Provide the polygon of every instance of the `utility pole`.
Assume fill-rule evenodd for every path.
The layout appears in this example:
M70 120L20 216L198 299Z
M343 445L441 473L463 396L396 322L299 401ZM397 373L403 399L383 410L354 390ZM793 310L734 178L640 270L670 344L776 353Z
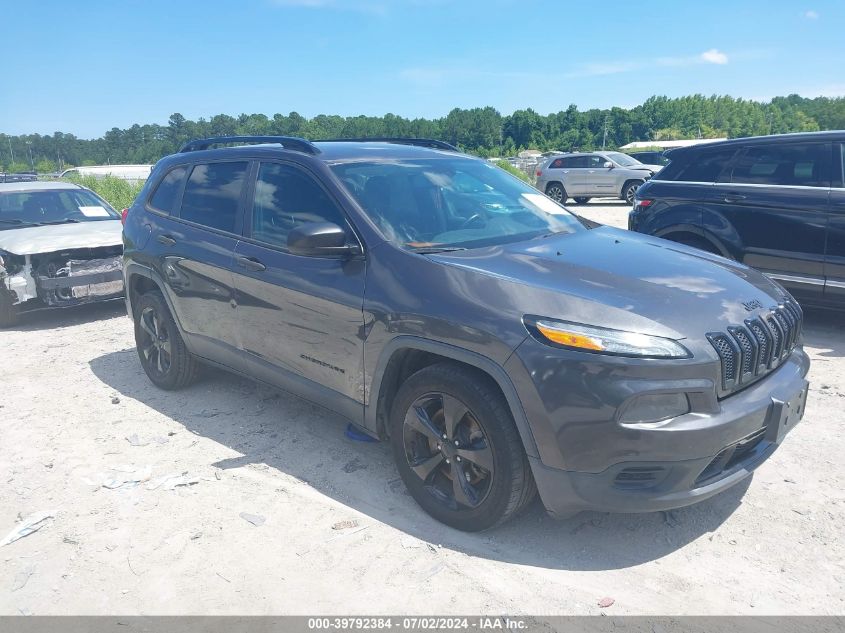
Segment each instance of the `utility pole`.
M606 116L604 123L604 130L602 146L602 150L605 150L608 128L608 124L609 116Z
M13 150L11 142L11 137L8 137L7 140L8 140L12 163L16 162L15 161Z
M31 150L31 142L27 141L26 145L28 150L31 167L32 171L35 172L34 163Z

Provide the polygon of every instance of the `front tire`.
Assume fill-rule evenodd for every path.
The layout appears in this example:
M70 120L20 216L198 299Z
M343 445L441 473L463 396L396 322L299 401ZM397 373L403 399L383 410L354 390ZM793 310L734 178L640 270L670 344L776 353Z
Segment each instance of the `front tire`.
M11 297L1 285L0 287L0 328L8 328L14 326L17 322L18 311L15 305L13 305Z
M633 204L636 192L643 183L640 181L632 181L627 183L623 188L621 196L628 204Z
M580 205L587 204L590 199L589 197L575 197L574 199L576 203L576 204Z
M198 363L187 349L176 324L161 294L155 290L140 296L134 314L136 348L144 371L155 385L166 390L176 390L186 387L195 381L198 373Z
M545 194L559 204L563 204L568 200L568 196L563 186L559 183L550 183L546 188Z
M425 368L409 377L400 387L393 404L389 422L392 449L399 473L414 500L434 518L456 529L472 532L490 529L510 519L533 498L536 489L525 453L505 399L488 377L454 363L439 363Z

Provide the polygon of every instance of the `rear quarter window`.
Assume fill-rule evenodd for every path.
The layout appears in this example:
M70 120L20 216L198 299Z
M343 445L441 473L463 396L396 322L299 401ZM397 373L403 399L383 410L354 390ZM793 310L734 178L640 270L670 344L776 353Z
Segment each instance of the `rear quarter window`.
M737 151L736 147L728 149L705 152L696 152L677 157L672 155L668 156L671 162L658 173L657 180L663 180L714 183Z
M176 167L168 172L159 183L149 200L149 206L158 211L168 214L172 213L175 207L185 177L186 171L186 167Z

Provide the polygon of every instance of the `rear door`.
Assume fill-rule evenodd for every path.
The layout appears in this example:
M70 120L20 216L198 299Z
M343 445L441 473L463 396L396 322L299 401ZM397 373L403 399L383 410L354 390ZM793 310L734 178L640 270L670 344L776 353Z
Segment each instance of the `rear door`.
M832 186L830 191L828 235L825 262L826 285L825 290L825 300L840 305L845 305L845 143L835 143L834 148Z
M233 257L241 227L241 209L243 205L249 161L218 161L187 166L188 175L181 201L172 217L157 226L151 238L158 252L161 268L175 311L192 351L200 355L234 367L238 365L237 341L235 335Z
M244 239L237 245L235 256L235 281L237 296L238 334L250 371L267 381L292 390L350 417L361 417L363 410L362 364L363 360L363 303L365 272L365 259L298 256L287 251L288 233L298 225L313 222L330 222L347 228L351 239L357 239L336 199L304 167L288 162L261 162L254 180L254 193L245 217Z
M831 144L822 142L753 144L741 152L719 179L713 193L713 204L735 230L742 247L742 258L744 263L760 270L781 283L799 299L820 299L824 288L824 260L831 167Z

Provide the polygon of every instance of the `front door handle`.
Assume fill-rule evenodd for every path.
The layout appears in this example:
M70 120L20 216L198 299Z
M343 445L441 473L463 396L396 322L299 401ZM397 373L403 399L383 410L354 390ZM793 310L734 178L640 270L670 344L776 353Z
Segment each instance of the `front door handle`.
M176 240L171 237L167 235L158 235L155 240L161 244L167 246L172 246L176 244Z
M254 258L242 256L238 256L236 259L238 265L245 269L257 272L264 271L266 270L266 265Z
M726 194L724 197L724 202L729 203L739 202L746 199L746 195L734 194Z

